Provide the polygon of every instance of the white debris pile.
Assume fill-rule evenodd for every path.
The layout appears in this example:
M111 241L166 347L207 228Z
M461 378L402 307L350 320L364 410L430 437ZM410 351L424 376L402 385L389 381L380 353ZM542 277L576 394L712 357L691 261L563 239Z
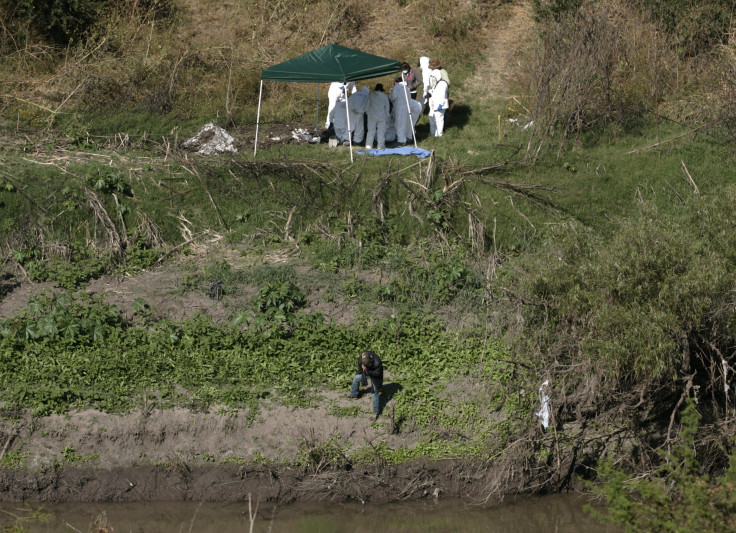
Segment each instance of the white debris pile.
M311 143L320 143L320 137L312 134L307 130L300 128L298 128L292 131L292 138L298 141L305 141Z
M228 153L236 153L237 149L234 144L235 139L223 129L217 126L212 123L208 123L193 137L184 141L182 144L183 149L191 150L203 155L208 155Z
M519 118L508 118L507 122L522 128L522 130L526 130L533 127L534 125L534 121L524 121Z

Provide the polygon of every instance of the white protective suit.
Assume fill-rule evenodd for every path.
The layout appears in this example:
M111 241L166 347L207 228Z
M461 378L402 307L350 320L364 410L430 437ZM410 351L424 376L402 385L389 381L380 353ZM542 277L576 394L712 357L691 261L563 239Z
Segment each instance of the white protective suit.
M386 140L386 129L390 110L389 99L382 90L376 90L369 95L366 113L367 119L366 149L371 149L375 138L378 149L384 149Z
M425 56L419 57L419 63L422 76L423 87L423 91L422 96L418 99L423 106L425 105L428 97L428 92L430 88L430 75L431 69L429 68L429 64L430 58Z
M332 123L334 127L335 135L340 143L343 143L349 141L348 123L347 114L346 100L337 101L332 111ZM351 129L355 126L351 123Z
M407 134L407 139L410 138L410 135L414 135L415 133L417 123L421 115L423 109L423 105L418 101L413 99L409 101L410 108L411 126L410 130Z
M449 94L447 81L443 79L440 70L436 69L431 72L431 77L437 80L432 90L432 94L429 100L429 112L430 134L437 137L442 137L444 130L444 123L445 113L449 105L448 98Z
M401 145L406 143L407 135L407 128L411 133L411 127L409 111L407 102L411 100L408 86L403 82L395 82L394 87L389 96L390 102L392 103L397 137L397 143Z
M333 111L335 106L338 101L344 101L346 98L346 90L353 93L357 90L354 82L349 82L347 85L339 82L332 82L328 90L328 108L325 128L328 128L333 121Z
M350 95L348 99L348 110L350 114L350 128L353 135L353 144L360 144L363 142L365 133L365 115L367 108L369 96L369 87L363 86L360 92L356 92Z
M388 118L386 126L385 139L386 142L392 142L396 141L397 136L396 134L395 119L393 110L391 110Z
M419 101L412 99L409 100L410 116L410 120L406 120L405 131L405 137L409 143L414 137L416 125L421 115L423 108L422 104ZM406 105L404 102L404 106Z

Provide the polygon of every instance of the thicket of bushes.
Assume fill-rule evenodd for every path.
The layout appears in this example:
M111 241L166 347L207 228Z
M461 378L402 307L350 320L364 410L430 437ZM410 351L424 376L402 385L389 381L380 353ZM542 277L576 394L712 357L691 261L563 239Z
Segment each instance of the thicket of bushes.
M423 35L421 44L397 34L395 28L374 23L376 19L387 18L385 6L351 0L346 2L291 0L225 4L211 0L190 3L186 0L63 0L55 3L32 0L0 0L0 52L4 100L0 100L0 107L13 111L54 109L63 104L66 111L72 108L91 110L108 108L138 110L157 114L173 112L190 116L218 116L241 123L254 120L261 69L332 41L414 63L419 56L418 48L442 54L446 61L466 62L474 49L472 35L501 2L464 2L452 0L412 2L400 7L402 16L419 24L412 32ZM265 84L265 101L273 103L273 120L293 120L313 110L313 85ZM56 75L38 77L41 72Z
M683 0L618 0L614 2L606 2L614 6L641 8L650 21L658 23L670 36L674 38L681 56L690 57L712 50L715 45L727 43L736 6L734 0L707 0L703 1ZM584 6L589 6L592 2L584 0L532 0L536 18L541 21L561 21L567 17L573 16Z
M555 141L561 144L571 133L578 142L580 132L596 131L613 124L626 129L639 126L643 120L710 121L716 120L730 128L729 110L733 108L733 96L729 86L733 69L733 43L729 42L732 16L736 5L731 1L696 2L684 1L669 2L612 0L596 1L570 0L535 0L535 13L541 24L540 40L528 79L528 85L533 104L531 115L536 125L536 132L531 138L527 149L534 155L547 145L554 129L564 134Z
M104 30L104 25L113 10L124 9L129 16L136 16L154 17L160 20L172 16L175 10L173 0L127 0L120 2L109 0L57 0L50 2L43 0L1 0L0 5L0 20L2 27L0 42L0 52L17 51L40 44L45 44L61 48L82 45L87 39L92 38Z
M615 231L605 235L575 223L561 225L550 233L538 251L528 253L504 274L503 287L513 286L518 293L509 293L510 301L518 306L517 313L509 313L503 329L513 332L514 351L533 371L525 387L535 387L544 375L554 387L553 418L558 429L567 427L566 438L571 446L562 462L585 463L585 457L623 453L631 462L625 465L635 470L647 470L659 462L658 451L677 441L681 427L680 412L687 398L694 398L703 419L697 447L702 472L720 471L733 449L731 419L736 396L723 384L731 382L735 367L736 322L733 312L736 290L733 274L736 269L736 221L732 207L736 194L732 187L716 196L689 199L679 210L668 213L642 202L640 215L619 221ZM595 428L618 428L614 433L601 436L594 447L588 438ZM584 468L577 472L588 476L594 471Z

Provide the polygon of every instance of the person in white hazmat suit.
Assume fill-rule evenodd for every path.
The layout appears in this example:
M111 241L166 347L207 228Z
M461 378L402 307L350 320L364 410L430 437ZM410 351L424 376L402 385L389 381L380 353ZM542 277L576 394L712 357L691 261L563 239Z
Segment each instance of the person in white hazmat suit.
M390 110L389 115L386 126L385 141L391 143L395 142L397 137L396 133L395 120L394 112L392 107L390 104Z
M334 132L339 143L344 144L349 144L349 137L347 111L347 100L337 101L332 111L332 115L331 122L334 128Z
M329 128L331 123L333 122L333 111L337 102L340 101L344 101L348 92L354 93L357 89L354 82L350 81L347 85L340 82L332 82L328 90L328 108L325 126L325 128Z
M411 131L409 108L407 103L410 99L409 94L409 89L405 82L402 82L401 78L396 77L394 87L389 96L389 100L393 106L393 110L397 137L397 145L402 146L406 145L407 134L407 130Z
M366 108L367 122L366 149L371 149L375 139L378 149L385 149L386 135L386 129L390 111L390 106L388 97L384 92L383 84L378 83L375 87L374 91L369 95L367 109Z
M449 105L449 87L447 81L443 78L439 69L435 69L430 74L431 78L436 79L429 102L429 112L430 134L436 137L442 137L444 130L445 113Z
M421 115L423 109L423 105L417 100L412 99L409 101L410 111L410 118L411 118L409 131L407 133L407 139L411 138L415 135L416 127L418 121Z
M363 86L360 92L356 92L350 95L348 99L348 110L350 114L350 128L353 135L353 144L359 144L363 143L365 132L365 116L367 108L370 90L367 86Z
M405 130L405 137L409 142L414 138L416 129L416 125L421 115L423 108L422 104L418 101L414 99L409 99L409 106L410 110L409 117L411 119L406 121ZM403 105L406 106L406 103Z
M429 96L430 84L430 74L431 70L429 67L430 58L425 56L419 57L419 64L422 76L422 85L423 89L422 96L417 100L424 106L427 100Z

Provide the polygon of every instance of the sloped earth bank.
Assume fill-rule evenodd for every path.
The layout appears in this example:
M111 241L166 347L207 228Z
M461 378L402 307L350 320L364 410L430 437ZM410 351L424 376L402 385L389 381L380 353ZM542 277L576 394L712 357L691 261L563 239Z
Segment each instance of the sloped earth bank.
M390 434L390 413L373 424L368 415L359 419L333 418L318 408L291 412L283 406L271 406L250 423L247 413L202 414L178 409L118 416L92 411L36 418L6 412L1 434L6 449L13 449L27 457L25 469L0 469L0 502L87 502L186 501L245 502L250 497L253 501L287 503L302 501L382 503L425 499L465 499L477 504L498 503L498 495L493 492L498 474L490 463L454 460L427 461L417 460L393 466L369 453L365 463L352 463L340 455L319 452L325 441L344 442L369 449L381 441L396 446L400 437ZM262 456L258 449L270 450L279 457ZM400 440L407 445L412 436L402 435Z
M493 484L494 473L485 465L448 461L419 461L393 466L375 464L314 473L301 468L266 464L191 465L184 463L121 467L106 469L91 467L50 467L37 471L0 470L0 498L5 502L121 502L170 501L247 502L250 497L253 502L289 503L296 502L340 502L381 503L432 499L461 499L478 504L497 504L501 499L490 499L487 488Z
M243 410L212 409L209 413L196 413L187 409L143 410L126 415L114 415L92 410L34 418L28 413L4 412L0 426L1 453L19 466L0 469L0 502L53 502L184 501L244 502L250 495L255 501L289 503L298 501L383 502L409 501L427 498L467 499L478 505L498 502L499 477L504 477L505 492L526 492L520 475L517 486L508 485L508 472L501 472L499 465L478 461L446 460L416 460L399 465L389 465L378 455L378 447L413 446L418 436L410 429L394 434L390 403L376 422L370 414L370 394L356 402L366 413L358 417L334 417L326 407L294 409L265 401L256 414ZM320 404L355 405L354 401L332 392L325 392ZM359 463L345 457L360 448L364 457Z

